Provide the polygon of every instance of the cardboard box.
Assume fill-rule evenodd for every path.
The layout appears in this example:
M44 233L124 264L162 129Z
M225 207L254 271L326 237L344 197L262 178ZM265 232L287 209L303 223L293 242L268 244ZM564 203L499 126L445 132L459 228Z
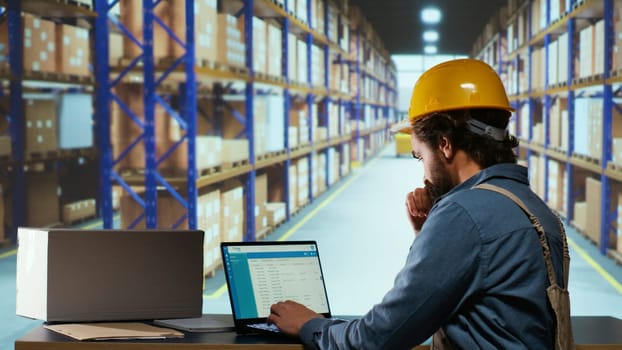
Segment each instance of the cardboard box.
M24 101L24 113L26 120L26 144L25 142L26 153L44 153L58 149L57 134L57 104L55 100L51 99L38 99L26 98Z
M242 241L244 237L244 223L245 219L244 206L243 187L239 186L236 186L228 190L221 191L221 225L220 238L222 242L233 241Z
M218 23L217 30L216 59L219 63L242 67L245 66L245 46L242 33L237 26L237 20L235 16L223 13L218 13L217 22Z
M587 206L586 202L575 202L574 205L574 217L573 222L578 229L582 231L585 231L586 226L587 222Z
M0 156L10 156L12 152L11 140L10 136L0 136Z
M143 42L143 9L141 1L129 0L119 0L120 17L119 20L139 42ZM171 45L179 45L172 41L168 33L163 29L161 25L154 25L153 30L153 53L156 60L169 57L171 56ZM161 1L153 9L154 15L158 17L166 26L171 27L172 7L171 1ZM142 49L131 40L128 36L123 35L123 57L131 59L142 54Z
M266 206L268 221L269 225L274 227L282 222L286 219L286 203L282 202L269 202Z
M86 76L90 75L89 67L90 61L89 30L74 26L62 24L56 24L56 72L80 76Z
M55 27L54 23L28 14L22 14L22 21L23 47L23 67L25 71L44 72L56 72L56 58ZM0 22L0 58L5 56L8 60L9 51L8 44L8 21L5 20Z
M244 139L223 139L222 142L222 160L223 164L228 164L236 162L244 161L249 159L249 149L248 140Z
M601 181L588 177L585 184L586 202L586 219L590 217L590 220L586 220L585 234L598 244L601 242L601 217L603 214L601 204ZM622 191L622 186L613 184L610 183L610 194L611 198L618 198L618 194ZM609 230L609 239L610 247L616 247L616 235L613 231ZM617 203L612 201L609 210L611 213L616 209Z
M222 165L222 138L215 136L207 136L197 135L195 139L195 153L196 169L198 169L198 173L200 176L202 170L211 168ZM187 141L184 141L174 152L171 157L171 166L178 171L186 172L188 168L188 150Z
M26 204L27 210L26 221L28 226L37 227L44 227L53 225L59 223L60 219L60 209L58 183L58 177L56 173L48 173L26 172Z
M203 66L203 60L215 63L217 50L216 46L217 34L217 0L194 0L195 29L195 58L198 65ZM182 40L182 42L186 42L186 31L185 0L173 0L171 6L171 27L176 36ZM178 57L185 54L185 48L175 42L170 43L173 57Z
M197 200L197 228L205 232L204 238L203 261L204 265L203 269L206 276L211 274L221 265L220 246L220 233L221 197L220 190L216 189L210 189L205 193L200 194Z
M260 238L265 235L265 231L268 227L268 220L266 207L267 203L268 195L268 178L266 174L257 175L255 179L255 211L254 213L256 238Z
M22 316L52 322L111 321L169 318L200 317L202 313L203 261L203 231L146 230L142 231L108 230L83 230L18 228L16 314Z
M158 228L171 228L174 226L178 229L188 229L187 215L187 211L177 199L173 197L167 190L158 190L157 197L157 222L156 224ZM144 216L139 221L135 221L144 214L144 208L140 205L125 191L121 194L120 208L121 228L146 229L146 220ZM144 199L144 189L135 189L138 195ZM133 223L135 225L130 227Z
M62 218L64 224L68 226L77 221L96 216L96 204L95 199L86 199L63 205Z

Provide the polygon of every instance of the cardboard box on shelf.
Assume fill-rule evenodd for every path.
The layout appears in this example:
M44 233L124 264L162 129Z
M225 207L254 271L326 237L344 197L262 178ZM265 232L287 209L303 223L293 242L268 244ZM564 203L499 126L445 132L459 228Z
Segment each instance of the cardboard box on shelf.
M204 266L204 275L210 275L221 265L220 252L220 218L221 198L219 189L208 189L204 194L202 190L197 200L197 228L204 231L204 256L203 260Z
M213 168L222 165L222 138L217 136L209 136L197 135L195 139L195 154L196 168L200 176L202 170ZM172 153L170 165L172 170L184 172L188 170L188 150L187 141L185 141Z
M249 159L249 147L248 140L244 139L222 139L222 163L229 165L229 164L244 161Z
M139 42L143 42L143 11L142 2L133 0L120 0L119 4L120 12L120 16L119 20L127 29ZM172 41L168 33L159 25L153 25L153 53L156 60L163 58L167 58L171 56L171 45L179 45ZM154 15L158 17L166 26L171 27L172 11L172 1L161 1L153 9ZM134 43L128 35L123 35L123 57L129 59L136 57L142 54L142 48Z
M62 24L56 24L56 72L80 76L86 76L90 75L89 67L90 63L90 53L89 30L74 26Z
M113 156L116 158L138 138L143 134L143 130L125 113L124 109L120 107L118 103L113 103L111 109L111 139L113 147ZM144 84L119 84L115 89L115 93L120 99L127 109L131 111L139 120L144 120L145 113L143 101ZM173 118L167 115L163 108L158 104L155 109L155 131L156 154L158 158L171 148L175 141L170 139L170 132ZM117 165L121 169L141 169L145 168L145 157L144 148L141 143L134 146ZM170 168L174 158L169 157L161 164L162 168Z
M255 220L255 229L256 235L264 236L263 235L268 227L268 220L266 207L268 200L268 178L266 173L261 175L257 175L255 179L255 210L254 214ZM261 238L260 236L255 238Z
M116 67L120 66L120 61L123 57L123 35L119 33L110 33L109 38L109 63L110 67Z
M601 198L601 181L588 177L585 184L586 202L586 219L590 217L590 220L586 220L585 230L585 234L598 245L601 241L601 221L600 219L602 215ZM610 183L610 190L609 195L613 198L617 199L619 194L622 192L622 185ZM615 247L616 245L615 241L616 237L615 233L609 231L609 241L610 247ZM613 200L608 212L611 212L616 209L617 205Z
M18 228L18 235L16 313L18 315L50 322L110 321L169 318L188 318L201 316L203 279L202 272L202 257L203 231L145 230L141 231L109 230L83 230Z
M36 99L26 98L24 101L24 113L26 121L26 144L25 142L26 153L44 153L58 149L57 138L57 105L56 100L50 99Z
M268 224L273 227L283 222L286 218L286 202L269 202L266 206L268 220Z
M53 22L41 19L29 14L22 14L22 21L23 45L23 67L25 71L44 72L56 72L56 54L55 31L55 26ZM4 57L8 58L9 54L8 41L8 21L0 21L0 57Z
M58 177L56 173L48 173L26 172L26 205L27 209L26 222L28 226L35 227L45 227L54 225L59 223L60 219L60 209L58 183Z
M579 202L575 202L574 205L574 215L573 222L576 227L580 230L584 232L585 232L587 221L587 203L583 201Z
M261 155L267 152L276 150L275 144L281 143L281 147L277 149L283 149L284 140L282 130L279 136L279 128L283 130L282 114L283 116L282 107L280 112L276 109L271 96L267 97L262 97L256 96L254 100L252 113L254 125L254 147L255 155ZM225 99L222 105L217 105L215 99L200 99L198 103L200 110L210 113L217 108L222 108L222 125L217 126L204 118L197 119L197 129L199 134L212 135L222 135L223 139L237 139L241 135L245 135L245 126L240 121L238 117L246 118L247 116L245 100L239 97ZM269 105L272 110L268 110ZM279 120L280 125L276 125ZM274 125L268 125L273 122Z
M195 54L196 64L200 66L204 65L204 61L215 62L217 53L216 42L218 36L217 27L217 0L194 0L195 26ZM173 0L171 3L172 8L171 13L171 28L178 38L185 42L186 31L185 0ZM185 54L185 48L175 42L171 42L171 53L172 57L179 57Z
M11 139L10 136L0 136L0 156L10 156L12 151L11 143Z
M309 202L309 170L310 172L309 163L309 157L302 157L296 162L297 166L297 179L298 183L297 198L297 206L303 206Z
M64 225L68 226L78 221L88 218L94 217L96 214L96 206L95 199L85 199L83 200L77 201L63 205L62 216L62 220Z
M187 212L183 205L166 190L157 190L157 220L156 227L166 229L174 227L177 229L188 229ZM138 220L144 213L144 208L133 199L127 191L121 191L120 208L121 228L128 228L134 223L133 229L142 229L146 228L146 221L144 217ZM144 189L138 188L133 189L144 199Z
M217 20L218 25L217 29L216 60L218 63L241 67L245 67L245 48L244 39L241 32L237 26L237 20L235 16L223 13L218 13Z
M244 205L243 186L236 186L230 189L221 191L221 225L220 238L222 242L233 241L242 241L244 237L244 227L245 218Z

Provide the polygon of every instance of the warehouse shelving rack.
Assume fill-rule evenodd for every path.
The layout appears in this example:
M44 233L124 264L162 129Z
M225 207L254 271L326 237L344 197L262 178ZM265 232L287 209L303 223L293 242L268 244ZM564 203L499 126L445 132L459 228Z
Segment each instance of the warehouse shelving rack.
M565 205L561 214L565 217L566 224L572 225L575 216L574 205L576 198L580 197L584 190L575 184L577 170L588 177L597 177L601 184L600 207L603 208L600 218L600 232L599 249L602 254L609 254L610 232L615 229L616 210L610 211L612 181L622 182L622 173L618 167L611 167L613 157L612 148L613 109L622 110L616 104L613 98L620 93L621 78L613 75L612 55L614 46L614 7L622 4L613 0L570 0L568 10L557 19L552 19L551 8L551 0L546 0L545 12L546 24L544 29L536 33L532 33L533 9L534 0L527 0L517 7L516 14L524 10L528 16L527 35L525 43L512 52L507 53L503 63L518 67L522 58L526 58L529 62L525 71L527 82L527 89L524 93L520 91L521 82L517 79L514 83L518 93L510 95L511 102L517 111L517 118L529 118L529 130L520 130L520 122L518 129L521 136L521 154L538 154L544 158L544 199L548 201L548 159L561 163L566 174L565 195ZM595 98L603 100L602 121L602 150L600 159L593 159L588 156L575 153L575 134L576 118L575 101L579 98ZM576 78L575 58L578 50L577 33L597 20L604 20L604 38L603 73L595 76ZM551 42L563 34L567 34L567 50L568 64L566 81L559 84L552 84L549 75L549 49ZM567 149L558 149L550 145L551 114L550 109L556 98L567 98ZM534 48L544 48L545 75L544 80L544 90L538 91L532 86L533 68L532 55ZM538 102L542 103L542 120L544 128L544 145L533 141L534 113ZM528 116L521 115L520 110L526 102L530 107ZM510 22L514 18L510 15Z
M6 16L8 28L9 72L0 72L0 79L9 81L9 105L8 114L10 118L9 133L11 140L11 155L8 161L0 161L0 168L10 174L12 215L12 225L8 232L8 239L13 243L17 243L17 228L26 224L27 205L26 200L26 166L36 163L52 164L55 169L57 161L72 160L84 157L95 158L97 152L93 149L79 149L49 154L41 154L37 158L26 153L26 122L24 106L22 102L23 96L26 91L37 91L47 93L58 91L75 91L88 90L94 84L92 79L86 77L76 80L69 76L59 73L41 73L28 70L23 66L23 49L22 12L44 17L48 17L53 14L53 18L73 25L90 27L95 14L91 9L75 4L68 4L60 2L46 2L22 0L5 0L0 3L0 17ZM24 87L24 83L28 83L28 87Z
M257 171L276 164L283 164L284 193L285 203L289 206L288 170L294 159L308 157L310 164L316 151L328 158L328 150L334 146L343 157L344 145L350 143L353 136L343 124L342 119L359 118L362 111L360 87L354 96L330 90L330 64L345 64L359 76L365 73L360 60L329 39L329 0L321 0L324 5L324 28L315 28L312 19L311 1L307 1L307 20L293 17L286 0L283 7L269 0L221 0L227 4L235 3L238 8L230 13L245 16L245 61L248 72L219 70L195 65L193 0L185 0L186 20L185 38L179 38L153 13L160 0L143 0L143 40L128 38L142 48L142 53L121 67L110 66L107 60L110 49L109 34L115 30L127 37L131 32L118 23L112 12L120 0L93 1L93 11L59 2L46 2L42 8L39 1L7 0L11 48L11 76L10 89L13 100L22 94L21 76L27 79L29 72L24 72L21 62L21 39L18 33L20 11L30 8L46 11L52 6L56 13L80 13L91 24L95 62L95 142L99 159L100 183L98 205L104 228L113 228L115 224L112 193L113 186L120 186L144 209L144 213L134 220L134 224L144 218L146 228L157 227L157 212L158 190L164 188L186 209L187 214L179 219L175 226L187 219L189 228L197 228L196 202L198 189L233 178L244 177L245 209L248 214L254 211L255 180ZM243 123L245 135L249 141L249 163L224 171L202 176L196 173L195 158L195 139L197 131L197 91L205 77L243 82L246 113ZM310 144L293 150L289 146L287 131L284 140L285 154L259 159L255 157L253 137L253 102L256 90L255 83L267 84L283 90L285 130L288 130L290 106L293 98L304 98L307 102L309 123L315 118L328 128L327 115L331 105L337 105L339 135L335 137L329 132L326 140L316 140L314 135L309 135ZM121 102L113 93L114 86L137 79L144 83L144 116L128 115L142 130L142 134L114 160L111 142L111 104ZM284 84L256 75L253 68L253 43L252 20L254 16L278 18L282 25L283 72ZM307 75L303 82L290 81L288 65L288 33L293 33L305 40L310 57L312 44L322 48L325 71L322 86L314 86L311 61L307 60ZM12 118L11 126L13 157L13 209L15 227L24 223L25 209L24 197L25 187L23 176L24 153L23 118ZM155 148L155 106L163 107L167 113L185 132L183 137L157 159ZM155 61L154 52L154 29L161 26L172 40L185 48L185 54L170 62ZM188 148L188 172L186 177L164 177L158 170L159 164L185 141ZM122 174L115 171L115 165L130 152L132 147L143 147L145 151L144 173ZM370 77L386 85L387 101L374 105L387 118L396 101L394 72L390 83L370 73ZM256 235L253 215L246 215L245 240L254 240ZM163 95L171 92L170 81L178 85L171 90L179 95L179 105L176 109ZM11 103L10 116L23 115L22 103ZM318 103L323 106L321 115L311 115L311 105ZM364 136L374 132L386 132L387 126L369 131L353 131ZM316 197L309 172L309 202ZM132 189L135 185L144 187L144 197ZM329 187L327 165L325 186ZM287 220L291 211L287 208ZM339 178L343 175L339 167ZM338 59L331 61L334 54Z
M158 187L164 187L187 211L188 228L196 229L196 215L197 181L195 151L196 125L196 80L194 46L194 0L185 0L186 19L187 23L185 38L178 38L153 12L159 1L143 0L143 38L142 42L136 38L120 23L116 20L111 12L118 0L111 1L95 1L95 8L97 15L95 30L96 59L105 59L96 63L97 92L96 111L98 146L101 152L100 177L100 191L101 210L104 228L113 228L112 185L119 184L144 209L144 213L135 219L129 226L133 227L144 218L146 228L157 228L157 217ZM142 134L135 140L114 160L110 139L110 103L117 103L142 130ZM115 24L121 32L141 48L142 53L131 60L127 66L122 68L116 77L112 77L107 61L109 49L109 22ZM145 87L143 103L145 112L143 121L131 112L112 92L115 86L122 83L126 75L135 70L142 63L142 77ZM175 119L185 132L184 136L157 160L155 148L155 105L161 105L170 117ZM186 196L182 195L158 170L159 164L171 154L184 140L188 143L188 169L186 181ZM158 65L154 58L154 26L161 26L176 43L184 47L185 53L168 65ZM129 154L132 148L142 146L145 150L145 164L143 180L139 181L126 179L114 169L116 164ZM184 82L179 90L182 96L179 111L175 111L157 92L169 75L183 64ZM144 185L144 200L130 185L138 183ZM176 224L180 224L184 218L180 218Z

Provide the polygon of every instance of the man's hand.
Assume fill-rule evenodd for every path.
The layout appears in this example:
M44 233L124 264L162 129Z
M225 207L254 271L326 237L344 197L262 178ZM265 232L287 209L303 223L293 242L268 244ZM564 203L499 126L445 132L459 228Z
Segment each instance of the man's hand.
M407 194L405 203L409 220L416 234L421 230L422 226L427 218L427 215L432 206L432 202L426 187L422 188L417 188ZM425 184L427 184L428 180L425 180Z
M324 316L309 309L305 306L296 302L287 300L289 301L283 301L272 305L270 309L270 314L268 317L268 322L275 324L283 332L292 336L298 336L301 328L308 321L314 318L320 318Z

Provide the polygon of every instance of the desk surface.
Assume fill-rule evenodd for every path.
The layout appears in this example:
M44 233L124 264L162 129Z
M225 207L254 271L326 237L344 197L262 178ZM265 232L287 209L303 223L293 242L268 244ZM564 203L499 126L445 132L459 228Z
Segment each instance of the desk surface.
M271 349L296 350L304 349L297 340L282 337L250 335L238 335L233 332L211 333L196 333L186 332L184 338L160 340L132 340L104 341L78 341L39 326L15 342L15 350L90 350L115 349L119 350L176 349L208 350L217 349L234 349L267 350ZM616 349L622 349L622 320L611 317L576 316L572 318L575 341L577 345L577 350L586 349L597 349L601 350ZM416 347L417 350L429 349L424 345Z

